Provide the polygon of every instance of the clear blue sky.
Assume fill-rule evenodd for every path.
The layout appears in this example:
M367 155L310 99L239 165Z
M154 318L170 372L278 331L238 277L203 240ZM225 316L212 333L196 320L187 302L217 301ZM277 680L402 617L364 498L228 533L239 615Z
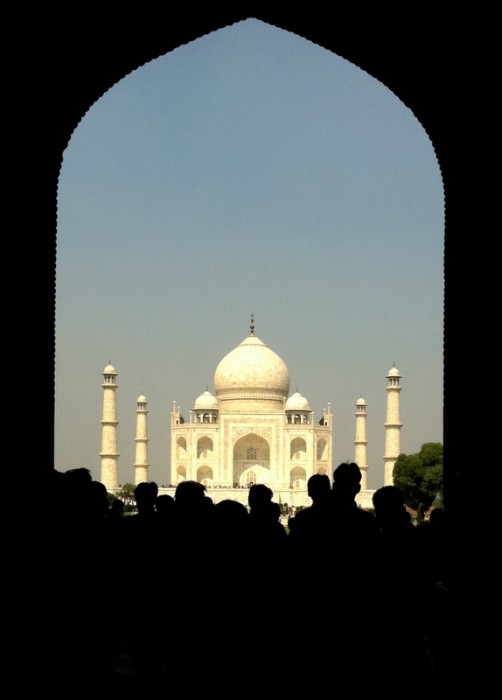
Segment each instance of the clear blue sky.
M443 442L443 262L444 220L442 179L431 141L411 111L385 86L350 62L297 36L255 20L246 20L198 39L137 69L105 93L82 118L64 154L59 186L57 239L55 468L89 467L95 479L100 477L102 371L109 361L118 369L119 482L134 481L136 398L143 392L148 401L150 479L160 484L170 481L170 412L175 399L186 417L198 395L213 388L214 371L220 360L249 334L250 313L255 315L256 335L282 357L291 372L291 393L299 389L319 418L329 401L334 415L333 465L354 457L355 401L362 395L368 403L368 478L370 489L382 486L387 373L394 363L401 373L401 448L404 453L416 453L424 442Z

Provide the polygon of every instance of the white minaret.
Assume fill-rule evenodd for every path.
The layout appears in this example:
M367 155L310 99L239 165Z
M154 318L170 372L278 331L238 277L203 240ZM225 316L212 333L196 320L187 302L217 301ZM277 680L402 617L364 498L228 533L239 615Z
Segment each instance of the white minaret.
M137 400L137 407L136 436L135 440L136 444L135 457L135 485L148 481L148 467L149 469L148 456L147 412L147 401L144 395L140 395Z
M100 456L101 458L101 481L106 487L108 491L114 491L118 489L118 463L119 453L117 447L117 428L118 424L116 406L116 391L118 387L116 382L117 372L110 363L103 371L103 408L101 424L102 426L102 440Z
M355 429L355 456L354 460L361 470L361 490L367 490L367 472L368 468L367 461L367 444L366 429L367 405L362 396L355 402L356 409L355 416L356 420Z
M393 485L393 471L394 465L401 452L400 443L400 432L402 425L400 421L400 381L401 375L394 365L387 375L387 409L385 427L384 477L384 486Z

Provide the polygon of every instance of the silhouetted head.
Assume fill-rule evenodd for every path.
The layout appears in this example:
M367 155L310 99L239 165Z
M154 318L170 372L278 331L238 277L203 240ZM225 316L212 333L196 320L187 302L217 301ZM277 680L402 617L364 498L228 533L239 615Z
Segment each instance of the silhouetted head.
M141 482L135 488L134 492L137 508L139 513L153 512L158 492L158 485L154 482Z
M308 479L307 486L308 494L314 503L319 502L328 498L331 490L331 486L329 478L326 474L314 474Z
M217 526L221 526L222 528L228 528L231 530L236 527L239 528L243 527L247 523L249 516L248 510L245 505L237 501L230 499L225 499L214 505L214 521Z
M262 509L267 506L272 502L273 492L269 487L264 484L255 484L250 487L248 495L248 503L251 510L256 509Z
M203 506L205 497L205 486L198 482L191 480L183 481L178 484L175 491L175 501L178 506L189 509Z
M65 487L68 497L80 497L84 492L88 496L90 493L92 481L92 476L90 470L86 468L76 468L65 471L64 475L65 481Z
M403 494L399 488L392 485L388 485L380 488L374 492L372 499L376 515L380 512L400 512L405 506Z
M86 468L74 468L64 472L64 489L65 509L72 518L86 517L91 514L93 508L92 485L93 480L90 470Z
M109 506L108 493L106 487L103 483L96 481L91 481L91 507L93 515L98 518L106 516Z
M410 522L410 517L406 509L403 492L397 487L392 485L388 485L376 490L372 498L375 512L375 516L381 527L385 527L391 525Z
M175 505L174 499L171 495L167 494L163 494L157 496L155 504L156 506L157 513L162 516L169 516L173 512Z
M443 508L433 508L431 512L430 511L429 521L432 526L436 528L443 528L445 525L445 514Z
M336 496L340 496L349 499L354 499L360 490L361 472L359 466L355 463L347 463L342 463L333 471L333 492Z
M281 509L279 504L275 502L270 502L269 506L270 510L270 518L278 522L280 521L281 513Z
M125 504L123 500L119 498L115 498L111 503L108 510L108 514L110 518L118 518L122 517L125 508Z

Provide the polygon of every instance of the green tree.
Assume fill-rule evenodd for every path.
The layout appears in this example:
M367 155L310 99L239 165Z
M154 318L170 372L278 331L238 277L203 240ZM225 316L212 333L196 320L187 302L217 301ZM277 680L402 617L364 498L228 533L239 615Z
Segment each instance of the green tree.
M442 502L443 494L443 447L441 443L424 443L419 453L410 455L402 454L396 460L393 471L393 482L403 493L406 505L417 511L417 521L421 523L424 514L434 503L438 504Z
M124 502L124 512L127 513L133 512L136 508L136 502L134 494L136 486L130 483L125 483L122 487L117 496Z

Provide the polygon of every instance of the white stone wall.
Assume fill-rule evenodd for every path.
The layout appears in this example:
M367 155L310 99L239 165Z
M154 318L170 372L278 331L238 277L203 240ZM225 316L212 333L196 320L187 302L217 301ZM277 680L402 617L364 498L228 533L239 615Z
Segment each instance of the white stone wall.
M220 412L217 423L180 423L174 418L171 422L171 483L177 483L177 471L180 466L185 467L185 479L198 480L198 469L203 466L209 467L213 474L212 485L233 486L236 480L234 471L236 446L241 439L245 439L251 445L254 439L259 456L254 466L251 460L242 460L242 467L256 472L256 481L269 484L272 489L289 489L291 484L291 474L293 469L300 466L304 471L303 485L305 488L309 477L321 468L331 477L332 431L330 426L321 427L312 423L296 425L286 423L285 413L258 413L249 411L245 413L230 413ZM200 440L207 436L212 442L213 448L211 454L203 458L198 457L197 447ZM294 438L299 438L305 442L305 453L299 458L291 458L290 447ZM326 440L327 447L322 460L317 460L317 442L320 438ZM186 454L181 454L176 445L181 437L186 441Z

